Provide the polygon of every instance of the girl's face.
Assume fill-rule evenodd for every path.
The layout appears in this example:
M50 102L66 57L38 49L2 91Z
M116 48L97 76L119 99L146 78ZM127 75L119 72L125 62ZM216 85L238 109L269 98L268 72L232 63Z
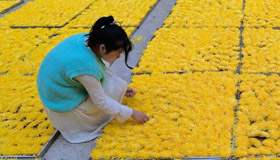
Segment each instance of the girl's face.
M114 61L119 58L120 58L121 53L124 51L124 50L125 49L121 48L117 50L112 50L111 52L107 53L105 47L105 45L103 49L102 45L100 45L101 47L100 46L101 58L102 58L106 61L110 63Z

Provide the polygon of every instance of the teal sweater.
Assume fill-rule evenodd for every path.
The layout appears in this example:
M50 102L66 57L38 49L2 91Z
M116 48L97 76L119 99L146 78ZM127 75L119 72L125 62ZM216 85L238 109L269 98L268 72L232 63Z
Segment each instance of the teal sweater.
M72 36L59 43L55 48L50 51L44 59L40 67L37 79L37 87L41 100L45 106L54 111L59 112L66 112L71 110L78 106L81 102L89 96L86 90L82 85L82 84L72 78L81 75L91 75L97 78L101 83L104 81L105 69L106 69L104 64L100 58L96 57L95 53L85 45L85 40L88 38L85 33L81 33Z

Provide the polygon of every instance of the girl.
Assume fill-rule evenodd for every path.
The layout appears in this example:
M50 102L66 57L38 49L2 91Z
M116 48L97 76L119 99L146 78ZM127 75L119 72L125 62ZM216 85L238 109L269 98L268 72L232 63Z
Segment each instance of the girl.
M44 59L40 67L37 79L37 88L42 102L49 118L54 127L61 132L62 136L68 141L72 143L79 143L91 140L101 135L101 129L114 118L120 122L124 122L131 117L143 124L149 120L148 116L140 111L134 110L126 106L121 104L124 95L131 97L135 96L136 92L131 88L127 88L127 83L123 80L116 76L115 72L109 67L110 63L119 58L121 53L125 52L125 63L128 68L127 57L132 48L132 44L124 30L115 23L113 16L103 17L96 21L89 34L82 33L71 36L60 43L56 47L50 51Z

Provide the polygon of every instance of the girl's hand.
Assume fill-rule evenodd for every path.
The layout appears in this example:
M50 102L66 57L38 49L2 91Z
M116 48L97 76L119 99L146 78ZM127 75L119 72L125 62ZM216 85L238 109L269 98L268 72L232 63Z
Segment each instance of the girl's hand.
M148 121L149 119L149 118L145 113L135 110L133 110L133 112L131 116L133 118L137 121L143 124L144 123Z
M130 88L128 87L126 92L125 95L127 97L134 97L136 94L136 90L132 88Z

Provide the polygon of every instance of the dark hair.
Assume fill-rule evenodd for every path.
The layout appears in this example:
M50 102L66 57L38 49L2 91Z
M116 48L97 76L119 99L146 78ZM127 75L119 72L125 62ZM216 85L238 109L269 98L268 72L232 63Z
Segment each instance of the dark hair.
M127 61L129 53L132 49L132 44L123 28L115 23L113 16L109 16L107 17L102 17L96 21L94 25L92 27L89 34L88 45L90 47L96 47L100 45L100 44L104 44L107 52L109 52L113 50L117 50L121 48L123 48L125 53L125 63L128 68L132 69L132 67L128 66Z

